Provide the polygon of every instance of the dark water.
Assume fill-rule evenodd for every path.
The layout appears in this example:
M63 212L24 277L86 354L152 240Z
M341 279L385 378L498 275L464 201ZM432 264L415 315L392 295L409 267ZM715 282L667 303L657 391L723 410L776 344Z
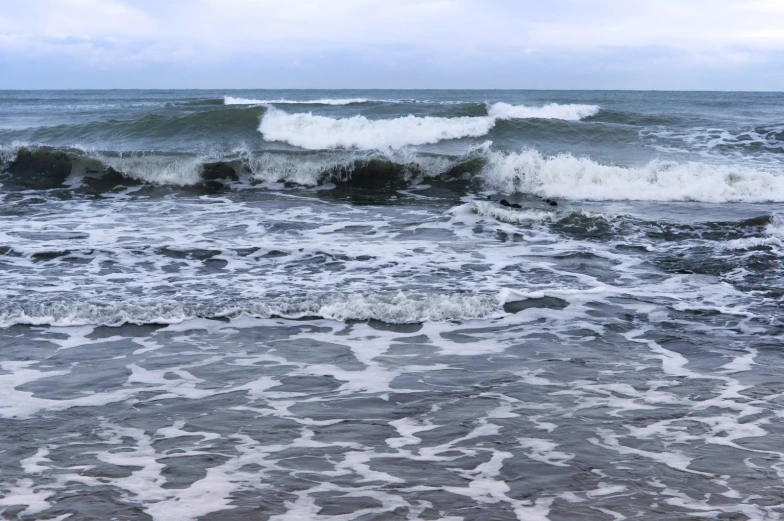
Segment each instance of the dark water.
M0 163L0 511L5 519L109 520L540 520L703 519L778 520L784 513L784 320L784 94L477 91L71 91L67 92L0 92Z

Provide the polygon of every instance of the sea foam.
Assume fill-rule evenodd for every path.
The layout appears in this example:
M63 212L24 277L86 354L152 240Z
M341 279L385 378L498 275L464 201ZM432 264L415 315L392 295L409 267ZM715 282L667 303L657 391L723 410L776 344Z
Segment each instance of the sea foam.
M784 175L780 172L737 165L718 165L705 163L653 161L641 167L625 167L602 164L589 159L563 154L547 157L534 150L517 153L488 152L486 164L480 175L486 187L507 193L522 192L548 197L583 200L618 200L724 202L784 202Z

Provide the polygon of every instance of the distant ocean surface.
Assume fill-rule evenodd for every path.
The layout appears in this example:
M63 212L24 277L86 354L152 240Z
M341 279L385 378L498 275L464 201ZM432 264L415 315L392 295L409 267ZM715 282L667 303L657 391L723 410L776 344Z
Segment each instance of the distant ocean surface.
M720 519L774 521L784 514L784 93L556 91L0 91L0 511L6 520L443 520L648 520Z

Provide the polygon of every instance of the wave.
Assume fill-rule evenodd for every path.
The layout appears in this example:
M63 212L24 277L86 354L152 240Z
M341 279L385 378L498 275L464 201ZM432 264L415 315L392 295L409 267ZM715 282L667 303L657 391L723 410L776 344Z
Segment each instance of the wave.
M417 154L404 151L390 151L384 154L355 152L277 153L249 154L244 160L244 166L251 174L251 180L265 182L286 182L306 186L314 186L327 183L343 183L361 178L380 185L391 177L405 184L409 184L419 179L430 178L447 175L454 170L473 172L479 172L474 163L477 157L470 151L465 155L453 157Z
M601 164L586 158L580 158L567 154L547 157L534 150L517 153L488 152L486 163L480 174L485 186L506 193L523 192L545 197L581 200L691 201L712 203L733 202L784 202L784 172L737 165L725 165L691 162L653 161L642 167L625 167Z
M354 104L359 104L377 101L363 98L335 99L323 99L300 101L280 99L276 100L261 100L224 96L224 105L257 105L280 104L293 104L316 105L325 105L340 106Z
M330 294L283 297L268 301L207 301L203 302L147 299L125 299L121 302L89 302L73 300L60 300L24 303L0 303L0 327L8 327L16 324L65 326L88 325L100 325L117 326L128 323L137 324L173 324L196 318L220 318L246 316L261 318L279 317L289 319L320 318L342 321L359 320L375 320L392 324L450 321L496 317L505 315L497 296L488 294L425 294L391 292L368 294Z
M380 150L401 148L406 146L432 144L445 140L486 135L495 124L496 117L458 117L454 118L434 117L416 117L412 115L393 119L379 120L371 120L363 116L356 116L349 118L337 119L305 113L292 114L271 107L263 116L258 129L266 140L283 142L309 150L338 149Z
M258 128L265 140L282 142L308 150L341 149L382 150L397 149L408 146L432 144L445 140L485 136L495 126L498 120L515 119L556 119L574 121L596 114L600 109L596 105L565 105L551 104L540 107L515 106L504 103L496 103L488 107L488 116L435 117L431 116L420 117L409 115L392 119L372 120L360 115L348 118L334 118L306 113L289 113L271 106L262 117Z
M540 108L508 105L463 104L456 108L421 111L415 110L405 116L378 120L361 116L336 118L308 113L284 112L279 103L287 100L253 100L227 97L225 103L242 104L245 110L234 110L230 107L205 104L164 112L156 111L126 118L123 114L113 112L110 117L94 121L90 118L63 123L41 121L30 127L17 131L0 131L0 142L23 141L61 146L76 146L81 144L119 151L148 150L153 149L174 152L202 151L213 146L227 147L233 144L258 141L260 126L266 140L284 142L306 149L337 149L384 150L435 143L456 138L474 138L485 135L502 121L521 121L524 117L530 121L546 122L546 118L571 120L589 112L577 105L548 105ZM349 99L327 99L289 102L302 105L319 103L333 105L374 101L361 98Z
M3 190L26 189L68 189L92 192L112 191L120 187L136 186L140 183L180 187L197 187L218 190L233 186L246 188L254 183L288 183L310 187L332 183L379 190L399 188L427 178L442 178L446 181L467 181L481 169L484 148L469 149L465 154L452 156L419 153L403 150L384 153L355 151L279 152L254 153L243 146L224 153L216 152L199 155L168 154L158 152L118 153L71 147L62 149L26 144L0 147L0 184Z
M242 163L236 159L224 161L225 157L217 153L200 155L141 153L126 153L106 152L77 147L57 148L27 144L15 144L0 148L0 180L3 190L24 189L86 189L90 191L110 191L121 186L127 187L145 183L154 185L183 186L200 185L205 188L223 186L223 181L237 181L236 171L242 169Z
M203 110L182 114L147 114L137 118L127 119L109 119L51 126L41 126L26 132L23 140L31 143L64 144L74 146L78 144L87 144L92 147L103 147L117 151L148 148L167 149L174 151L187 151L222 142L240 142L258 138L256 128L265 108L261 107L238 111L222 108Z
M591 117L593 121L627 126L642 127L656 127L675 126L683 124L689 119L682 115L658 113L649 113L619 110L615 110L608 108L603 108L595 115Z
M571 121L578 121L598 114L600 110L600 106L592 105L568 104L563 105L551 103L541 107L533 107L522 105L513 105L505 103L494 103L488 107L488 114L490 116L502 119L555 119Z
M162 185L185 186L195 185L202 180L201 176L203 165L217 158L208 156L188 157L179 157L146 155L127 155L119 157L97 154L92 157L100 160L105 167L121 172L124 176L147 183Z
M253 105L276 104L313 105L329 105L338 106L355 104L374 103L389 103L393 104L398 103L409 104L432 105L449 105L480 104L473 101L445 100L435 100L406 98L398 99L347 98L323 98L312 100L290 100L286 99L268 100L260 100L260 99L225 96L222 102L218 101L218 103L226 105Z

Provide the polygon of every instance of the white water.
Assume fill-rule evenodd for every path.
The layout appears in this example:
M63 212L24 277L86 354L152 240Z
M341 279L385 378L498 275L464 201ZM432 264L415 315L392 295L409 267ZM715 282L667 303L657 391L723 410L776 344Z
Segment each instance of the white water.
M640 167L626 167L607 165L566 154L548 157L534 150L517 153L488 152L488 162L480 175L488 187L507 193L522 192L543 196L579 200L617 200L721 202L784 202L784 172L736 165L717 165L694 162L676 162L654 161Z
M309 150L330 149L394 149L412 145L432 144L443 140L484 136L495 124L495 117L462 117L454 118L409 116L386 120L371 120L363 116L337 119L305 113L292 114L270 107L260 121L259 130L267 141L280 141Z
M436 143L445 140L484 136L491 130L500 119L521 119L530 118L553 119L576 121L597 114L600 107L592 105L567 105L549 104L542 107L515 106L504 103L497 103L488 107L488 116L464 117L419 117L411 115L392 119L374 120L361 116L346 118L334 118L306 113L288 113L270 106L262 118L258 129L267 141L279 141L310 150L341 149L381 150ZM345 104L356 100L326 100L333 104Z
M527 119L531 118L546 119L555 119L573 121L578 121L587 117L596 115L599 111L601 107L594 105L566 104L564 105L553 103L548 104L542 107L533 107L522 105L513 105L506 103L496 103L489 106L488 111L489 115L495 117L503 119Z

